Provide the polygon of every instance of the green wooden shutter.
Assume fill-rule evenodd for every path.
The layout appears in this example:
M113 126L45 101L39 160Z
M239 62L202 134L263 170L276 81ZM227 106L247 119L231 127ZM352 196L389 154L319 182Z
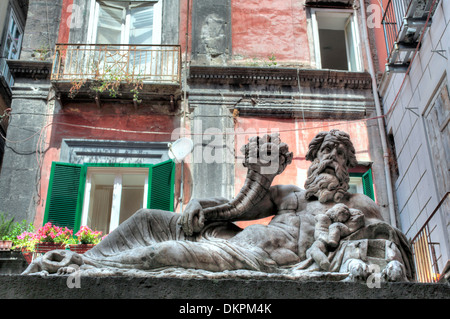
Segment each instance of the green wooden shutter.
M85 166L81 165L64 163L53 162L51 172L48 191L46 207L44 219L44 224L48 222L60 226L65 226L71 229L75 232L80 228L82 207L83 203L83 196L85 181Z
M370 168L367 172L362 175L362 179L363 187L364 194L371 198L371 199L375 201L374 191L373 187L372 172Z
M149 179L149 185L148 208L164 210L169 211L173 211L174 193L175 165L175 163L171 160L169 160L164 162L157 164L150 168Z

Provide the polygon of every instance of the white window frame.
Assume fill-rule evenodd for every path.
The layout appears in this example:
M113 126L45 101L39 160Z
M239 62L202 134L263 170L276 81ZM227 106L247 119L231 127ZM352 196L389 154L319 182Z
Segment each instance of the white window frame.
M153 4L153 22L152 43L149 43L154 45L161 44L162 15L162 0L157 1L141 1L144 2L148 2ZM90 15L88 31L88 44L96 44L98 21L99 17L100 5L98 0L91 0L90 7ZM129 44L129 33L130 17L127 13L126 22L123 26L122 39L122 43L117 44Z
M9 18L5 35L6 35L2 46L2 50L4 50L6 46L6 44L7 38L10 33L10 31L12 23L14 23L16 27L19 31L20 35L16 43L17 45L17 52L15 56L11 56L11 51L12 47L9 49L8 56L4 57L7 59L19 59L20 54L22 45L23 35L23 30L15 13L13 10L10 10Z
M362 177L352 176L350 176L349 185L355 185L356 189L356 193L364 194L363 184Z
M351 70L351 62L347 51L347 57L348 71L355 72L362 72L363 70L362 66L361 45L361 40L359 30L357 26L357 17L353 10L349 9L333 9L315 8L311 8L311 19L312 25L313 43L315 60L316 68L322 69L322 62L320 50L319 23L318 24L317 14L324 13L330 13L337 14L348 17L348 23L352 23L351 28L354 41L355 59L356 70ZM347 38L347 34L344 29L346 40L346 48L349 52L349 44Z
M10 88L14 85L14 79L11 74L8 66L6 62L7 59L11 59L15 60L19 59L22 47L23 35L23 28L19 21L18 17L11 7L9 15L7 15L9 23L5 24L6 29L4 33L5 37L4 38L4 42L0 44L1 51L0 52L0 56L2 56L0 60L0 76L4 77L7 84ZM9 48L6 56L3 56L7 44L7 39L10 34L10 30L12 25L13 22L17 30L19 31L20 35L16 43L17 47L17 52L13 57L11 52L13 45ZM0 36L1 39L1 33Z
M132 174L143 175L145 176L144 187L143 206L146 207L148 201L149 185L149 181L148 177L149 173L149 168L119 167L88 167L86 175L86 181L84 193L83 210L82 209L81 225L89 225L88 219L91 202L92 181L93 175L101 173L104 174L115 174L114 182L113 199L110 216L109 233L119 226L120 222L120 212L122 192L122 188L123 184L122 179L124 174Z

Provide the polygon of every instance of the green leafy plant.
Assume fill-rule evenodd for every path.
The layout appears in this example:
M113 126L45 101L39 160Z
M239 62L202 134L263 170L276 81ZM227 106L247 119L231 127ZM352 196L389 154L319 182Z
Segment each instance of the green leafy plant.
M35 247L38 241L35 237L35 235L33 231L24 231L19 235L13 244L13 249L20 249L28 251L35 251Z
M33 224L28 222L25 220L21 221L23 222L18 222L14 223L12 227L8 236L10 240L12 240L14 246L18 241L18 236L25 232L34 232L34 228Z
M40 61L44 61L49 59L50 57L51 50L50 49L48 46L44 45L45 46L42 46L38 49L33 50L32 54L33 55L31 56Z
M105 71L101 72L99 71L98 62L93 62L90 69L95 76L89 83L88 89L96 95L107 92L110 97L115 98L122 94L121 84L127 84L132 88L128 91L133 94L133 101L139 103L142 101L139 97L143 86L143 80L137 79L140 75L132 75L128 74L120 67L113 65L106 67ZM87 83L87 79L74 79L71 83L72 85L69 91L69 97L74 98L82 87Z
M0 240L10 240L10 232L14 221L14 217L10 218L12 219L7 219L5 213L1 213L0 216Z
M56 243L65 244L72 237L73 231L66 227L62 227L50 224L52 223L50 221L43 226L38 229L34 235L34 239L36 239L38 243Z
M268 58L270 62L267 63L267 66L276 66L277 64L276 59L276 55L275 57L274 53L271 53L271 54Z
M263 59L265 58L260 58L254 57L251 62L247 62L246 66L257 67L272 67L277 66L277 64L276 57L274 53L270 53L272 54L267 57L268 60Z
M5 218L5 214L3 212L0 216L0 234L1 232L0 240L12 241L12 249L19 249L23 247L34 247L34 243L30 242L29 238L25 239L25 233L28 233L30 237L34 231L34 227L32 223L28 223L25 219L21 222L14 222L14 217L8 220Z
M75 234L75 236L77 243L82 244L98 244L102 239L102 232L100 231L95 231L91 229L87 226L82 226L79 231Z

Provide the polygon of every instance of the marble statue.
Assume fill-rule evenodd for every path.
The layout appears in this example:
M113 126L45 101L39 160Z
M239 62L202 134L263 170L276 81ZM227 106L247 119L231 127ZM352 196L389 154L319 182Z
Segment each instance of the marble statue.
M380 270L380 277L386 281L404 281L413 280L415 273L410 244L400 231L383 221L379 208L373 200L362 194L352 194L348 192L349 174L347 169L356 165L355 149L347 133L337 130L331 130L317 134L310 144L305 158L311 162L304 189L294 185L271 185L275 176L282 173L287 165L291 163L293 155L276 134L250 138L248 143L241 150L245 156L244 165L248 170L244 186L236 197L230 200L224 198L192 199L182 214L157 210L141 209L112 232L99 244L81 256L69 251L52 251L37 259L25 270L24 274L70 274L73 265L94 274L108 269L153 272L173 267L180 269L213 272L251 271L268 274L281 273L315 272L341 274L348 281L366 281L375 266ZM242 229L232 222L274 216L268 225L254 224Z

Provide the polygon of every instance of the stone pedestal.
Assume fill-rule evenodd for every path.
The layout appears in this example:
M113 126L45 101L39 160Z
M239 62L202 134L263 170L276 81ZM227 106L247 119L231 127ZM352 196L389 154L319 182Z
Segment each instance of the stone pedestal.
M417 283L381 283L379 288L369 288L366 284L335 281L306 281L284 280L242 279L216 279L156 278L127 277L123 276L111 277L80 277L78 283L75 279L68 276L51 276L44 278L37 276L7 275L0 275L0 299L17 299L30 298L49 299L56 298L65 299L69 298L80 299L186 299L195 300L204 299L225 301L225 299L365 299L446 299L450 298L450 286L446 283L433 284Z
M4 275L19 274L23 272L27 268L28 264L20 251L0 251L0 274Z

